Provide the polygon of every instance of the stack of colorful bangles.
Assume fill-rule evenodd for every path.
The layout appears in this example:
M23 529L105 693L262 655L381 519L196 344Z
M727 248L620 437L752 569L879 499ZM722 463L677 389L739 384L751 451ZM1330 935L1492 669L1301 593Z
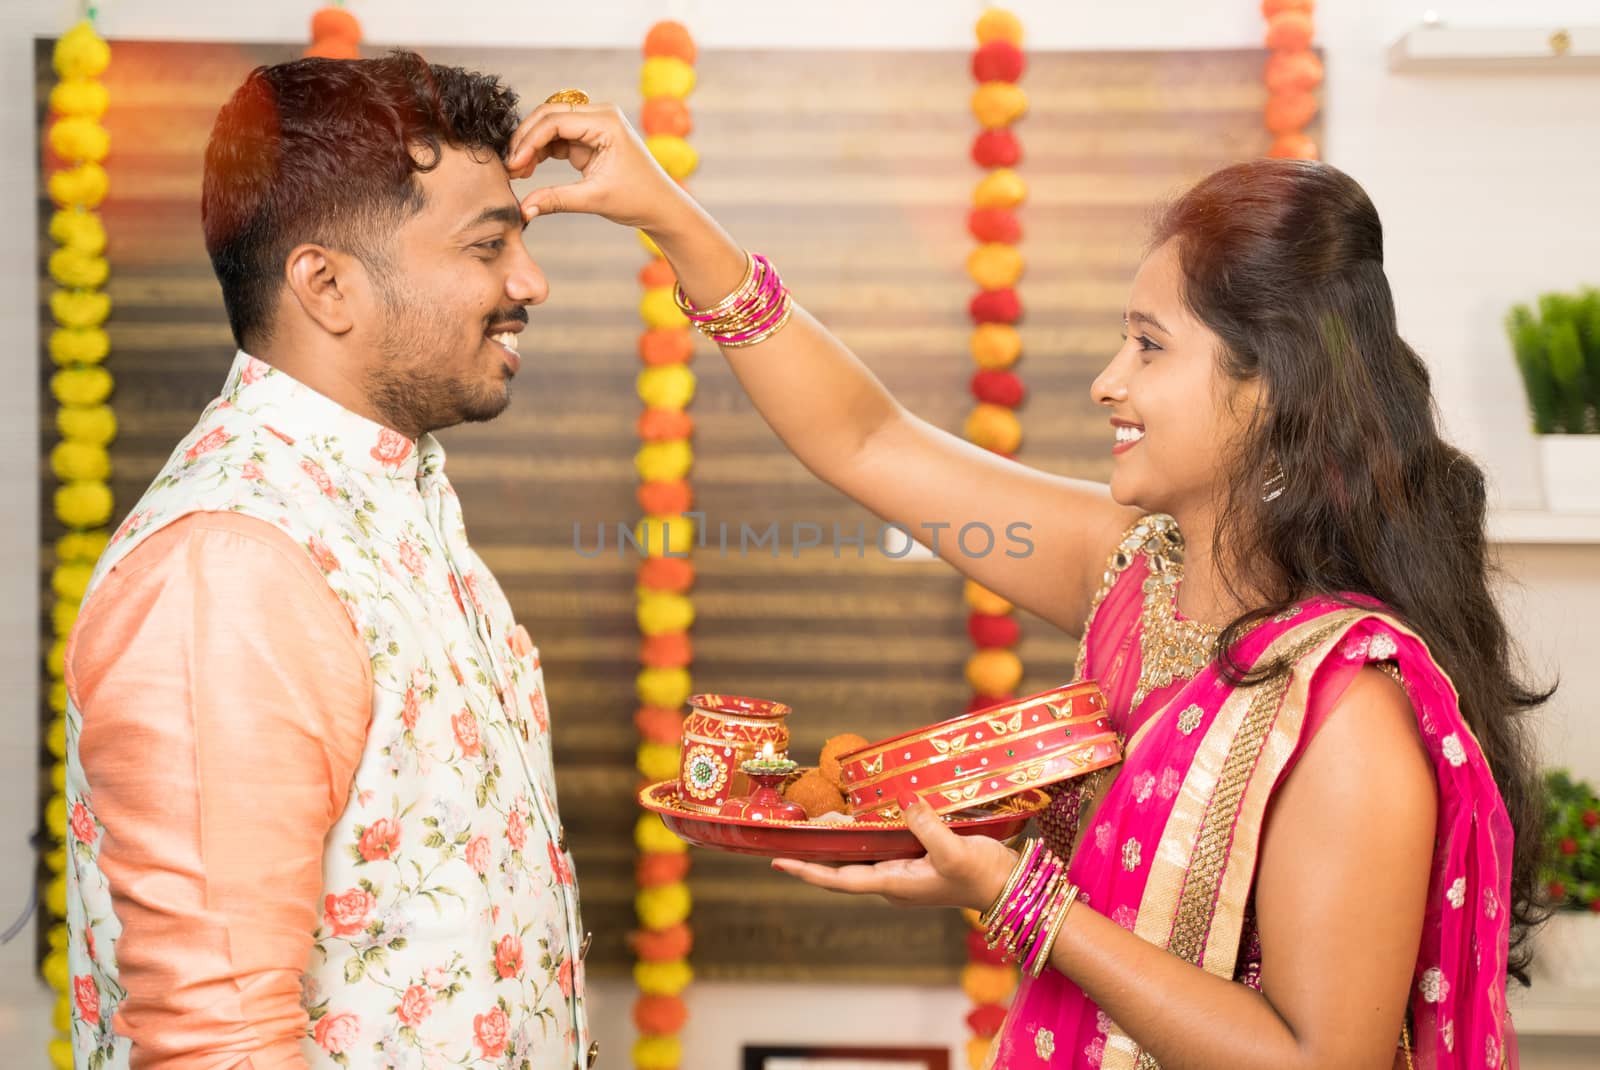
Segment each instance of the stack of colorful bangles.
M697 328L718 345L737 348L754 345L771 337L786 325L792 311L792 301L778 274L767 259L760 254L747 254L747 268L743 280L732 293L712 307L704 310L697 309L687 299L680 284L674 288L674 298L678 307Z
M1031 977L1038 977L1049 960L1051 951L1067 914L1078 896L1078 888L1066 880L1066 864L1036 837L1026 841L1020 857L1000 895L980 918L989 949L1003 944L1007 957L1021 964Z

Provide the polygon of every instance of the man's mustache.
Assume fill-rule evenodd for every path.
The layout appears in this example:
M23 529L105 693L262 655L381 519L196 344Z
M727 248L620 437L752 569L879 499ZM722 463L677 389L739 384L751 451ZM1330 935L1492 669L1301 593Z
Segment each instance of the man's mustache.
M486 318L486 327L494 325L515 322L525 326L529 321L529 315L525 307L519 305L497 312Z

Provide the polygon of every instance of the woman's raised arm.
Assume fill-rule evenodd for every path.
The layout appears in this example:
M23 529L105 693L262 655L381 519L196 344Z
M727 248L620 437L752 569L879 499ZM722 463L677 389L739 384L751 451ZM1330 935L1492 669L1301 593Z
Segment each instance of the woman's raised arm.
M1005 460L907 412L848 348L797 305L787 326L758 345L722 350L760 414L807 469L887 521L901 526L981 585L1073 634L1079 633L1106 555L1136 514L1112 501L1104 485L1054 476ZM527 218L554 212L587 212L646 231L672 266L686 297L698 307L714 305L739 286L747 271L747 254L710 215L660 169L616 107L556 104L539 107L524 120L514 139L507 166L513 176L524 177L546 158L566 158L583 173L581 182L535 190L522 201Z

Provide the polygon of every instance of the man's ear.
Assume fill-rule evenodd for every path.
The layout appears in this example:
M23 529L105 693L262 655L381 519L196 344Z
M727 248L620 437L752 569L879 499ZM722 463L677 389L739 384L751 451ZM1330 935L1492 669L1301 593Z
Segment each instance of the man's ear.
M320 245L307 243L291 249L286 262L286 283L289 291L307 316L330 334L343 335L354 327L355 312L350 299L361 284L362 267L354 257Z

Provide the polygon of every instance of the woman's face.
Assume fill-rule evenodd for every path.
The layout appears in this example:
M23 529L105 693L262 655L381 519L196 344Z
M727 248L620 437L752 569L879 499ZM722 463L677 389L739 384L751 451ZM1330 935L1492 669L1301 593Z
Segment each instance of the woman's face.
M1257 402L1260 388L1256 382L1241 383L1226 376L1218 364L1222 341L1189 311L1182 297L1183 279L1175 243L1169 240L1150 254L1136 274L1124 318L1124 344L1090 387L1095 401L1108 409L1114 432L1111 494L1117 502L1152 512L1170 513L1182 520L1209 513L1226 481L1223 465L1235 450Z

